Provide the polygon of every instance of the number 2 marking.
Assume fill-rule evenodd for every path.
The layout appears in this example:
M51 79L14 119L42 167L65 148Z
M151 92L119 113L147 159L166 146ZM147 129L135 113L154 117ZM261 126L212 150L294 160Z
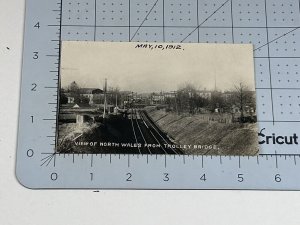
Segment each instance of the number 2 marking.
M36 91L37 89L37 85L38 84L34 83L33 82L31 91Z
M132 182L132 181L131 177L132 179L132 174L131 173L127 173L126 175L127 177L126 181L128 182Z

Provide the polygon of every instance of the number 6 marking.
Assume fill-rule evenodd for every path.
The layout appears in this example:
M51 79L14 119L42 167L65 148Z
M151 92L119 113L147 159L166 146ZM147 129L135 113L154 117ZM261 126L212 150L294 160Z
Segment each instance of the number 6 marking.
M275 181L279 183L279 182L283 181L282 180L280 176L280 174L276 174L275 177Z

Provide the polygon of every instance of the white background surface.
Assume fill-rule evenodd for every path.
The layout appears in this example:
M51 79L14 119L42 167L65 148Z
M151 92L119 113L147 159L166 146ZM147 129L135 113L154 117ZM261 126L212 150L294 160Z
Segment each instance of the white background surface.
M24 0L0 0L0 89L0 225L59 225L128 224L132 225L155 224L167 224L178 225L189 224L217 225L222 224L239 225L243 224L260 225L275 225L279 224L294 225L300 225L300 192L235 191L102 191L95 193L89 190L81 191L62 190L58 191L35 191L26 189L19 184L15 177L15 160L20 79L24 9Z

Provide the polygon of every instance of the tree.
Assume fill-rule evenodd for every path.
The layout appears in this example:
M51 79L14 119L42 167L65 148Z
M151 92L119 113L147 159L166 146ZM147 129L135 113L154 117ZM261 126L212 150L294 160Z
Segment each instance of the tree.
M82 103L82 100L84 99L81 98L80 87L74 80L68 87L69 92L72 98L73 96L74 98L74 103L79 104L77 103Z
M68 89L67 89L70 94L70 96L74 98L74 103L78 104L81 103L85 104L89 104L90 100L89 97L85 96L81 93L81 88L74 80L68 87Z
M90 104L88 103L90 103L90 99L88 97L81 95L80 94L79 100L78 98L76 103Z
M211 98L209 102L209 107L212 112L216 111L214 110L216 109L220 109L218 110L223 109L221 110L222 112L225 107L225 102L221 92L214 91L211 96Z
M253 92L251 92L249 87L243 83L242 82L238 83L240 84L234 85L233 92L233 97L232 99L234 104L238 107L239 107L241 117L243 119L246 106L253 107L255 108L255 101L254 97Z
M66 95L64 94L66 93L60 92L60 104L67 104L68 103L68 99Z
M69 87L68 88L70 93L79 93L80 89L79 85L74 81L69 85Z
M188 112L193 114L197 108L202 107L206 104L206 101L201 97L197 94L197 90L195 86L193 84L189 83L185 83L185 84L181 86L177 92L176 99L176 100L178 107L179 112L188 111Z

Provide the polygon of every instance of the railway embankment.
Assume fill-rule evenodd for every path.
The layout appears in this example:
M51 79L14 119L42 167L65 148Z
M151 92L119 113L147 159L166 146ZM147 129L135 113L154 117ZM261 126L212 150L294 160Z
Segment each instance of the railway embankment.
M208 119L208 115L198 114L194 115L184 114L179 115L174 112L167 112L163 109L147 108L146 110L148 114L160 129L167 133L178 145L189 145L194 147L183 149L186 154L196 154L219 155L242 155L251 153L251 155L256 155L258 151L258 129L256 123L247 123L243 124L237 123L228 123L225 119L213 117L215 119Z

